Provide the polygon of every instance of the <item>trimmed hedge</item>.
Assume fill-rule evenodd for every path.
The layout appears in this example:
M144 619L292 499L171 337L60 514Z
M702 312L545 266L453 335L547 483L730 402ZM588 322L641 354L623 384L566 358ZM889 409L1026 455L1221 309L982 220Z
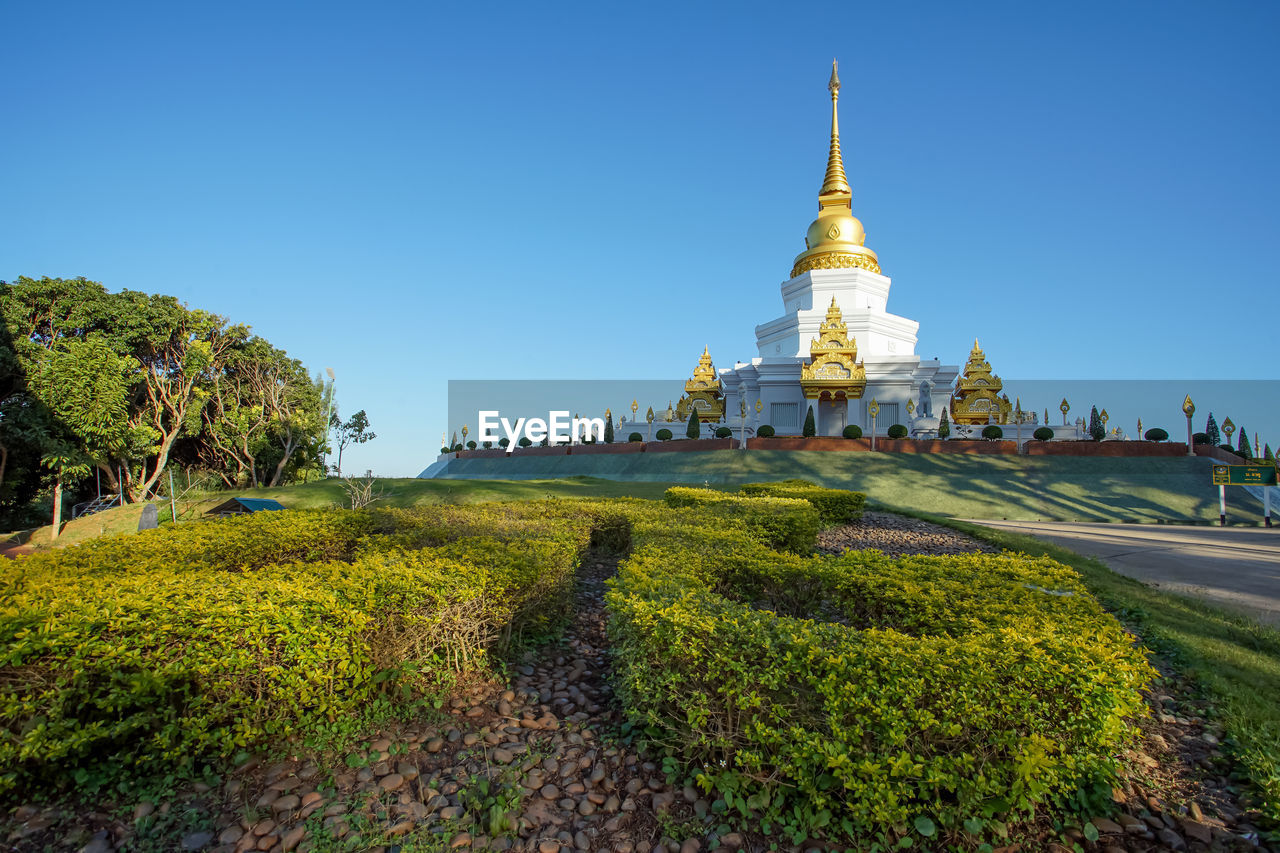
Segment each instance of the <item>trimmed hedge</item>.
M807 837L888 847L921 825L959 836L966 820L1008 820L1029 816L1037 806L1085 791L1109 792L1117 753L1132 735L1127 720L1144 712L1141 690L1154 673L1119 624L1098 605L1072 570L1048 559L1006 554L891 559L873 551L815 557L781 554L706 522L681 526L636 522L636 547L606 595L618 690L634 731L686 765L700 783L748 825L773 824L800 841ZM692 514L726 503L682 490L673 497ZM968 833L975 845L984 838L979 830Z
M744 484L740 489L741 494L749 496L763 496L798 499L808 501L818 512L821 524L826 527L852 523L861 519L866 497L864 493L847 490L824 488L800 478L781 482Z
M666 505L676 508L699 508L707 513L704 519L722 523L729 518L742 526L767 547L801 553L811 552L815 546L817 534L821 527L818 511L807 500L781 497L752 497L735 495L708 489L685 487L670 487L664 494Z
M853 424L845 426L842 432L842 436L847 439L855 440L861 438L863 434L863 430L860 426Z
M437 696L462 671L486 666L489 654L526 634L547 631L567 610L580 551L592 538L593 516L539 519L537 504L515 509L442 507L439 512L275 512L118 537L25 558L0 584L0 794L76 784L89 790L122 784L261 746L268 741L317 731L333 721L369 713L381 697ZM370 536L357 547L353 531L391 528L399 521L409 529ZM406 551L406 537L415 532L434 546ZM467 533L498 528L509 540ZM469 525L447 529L464 514Z
M775 434L775 430L771 425L765 424L760 427L757 431L757 436L762 438L773 437Z
M894 424L888 428L887 435L889 439L899 439L906 438L908 434L908 430L906 426L901 424Z

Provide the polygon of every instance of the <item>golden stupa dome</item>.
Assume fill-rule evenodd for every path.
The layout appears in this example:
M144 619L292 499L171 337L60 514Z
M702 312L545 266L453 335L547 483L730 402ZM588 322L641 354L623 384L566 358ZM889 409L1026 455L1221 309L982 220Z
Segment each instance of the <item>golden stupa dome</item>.
M844 170L839 140L837 109L838 93L840 85L834 60L828 88L832 99L832 130L827 169L819 196L819 215L809 227L806 236L806 251L796 257L791 274L792 278L809 270L859 267L877 273L881 272L877 255L865 246L865 231L861 221L852 214L851 205L852 194Z

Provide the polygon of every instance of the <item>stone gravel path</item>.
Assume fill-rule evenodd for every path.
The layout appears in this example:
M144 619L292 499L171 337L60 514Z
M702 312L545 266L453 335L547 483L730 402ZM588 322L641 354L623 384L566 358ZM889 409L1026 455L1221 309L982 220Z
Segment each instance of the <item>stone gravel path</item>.
M876 549L890 556L900 556L912 554L947 555L981 552L997 553L998 549L972 537L949 528L916 519L883 512L865 512L861 522L823 530L818 537L818 549L826 553L840 553L846 550Z

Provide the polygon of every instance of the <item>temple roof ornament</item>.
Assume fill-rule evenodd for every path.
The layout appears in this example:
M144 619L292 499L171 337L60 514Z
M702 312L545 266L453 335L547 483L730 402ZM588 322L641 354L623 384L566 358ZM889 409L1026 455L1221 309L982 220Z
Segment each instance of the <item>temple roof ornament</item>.
M801 385L806 399L854 399L862 397L867 382L864 364L857 362L857 340L850 339L837 299L833 296L824 322L820 325L818 338L811 339L810 362L801 366Z
M696 410L702 422L718 422L723 419L725 408L723 389L710 357L708 348L704 347L704 352L700 357L691 379L687 380L685 384L686 395L681 397L676 407L677 419L687 420L690 410Z
M1008 424L1008 417L1013 408L1006 395L1001 396L1002 382L998 376L992 373L991 367L976 339L951 400L952 421L961 424Z
M844 169L839 139L837 102L840 83L837 72L837 63L833 60L832 74L828 86L832 103L831 135L827 168L819 195L819 216L809 227L806 238L806 251L796 257L791 274L792 278L812 269L833 269L857 267L876 273L881 272L876 253L864 246L865 231L861 222L851 213L851 191Z

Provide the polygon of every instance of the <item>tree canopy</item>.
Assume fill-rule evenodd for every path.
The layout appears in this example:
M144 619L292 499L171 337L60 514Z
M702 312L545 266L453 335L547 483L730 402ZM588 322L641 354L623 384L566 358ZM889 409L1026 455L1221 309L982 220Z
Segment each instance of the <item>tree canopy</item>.
M171 459L212 471L228 485L275 485L316 464L326 439L326 386L312 379L303 365L242 325L182 303L173 297L125 290L113 293L89 279L22 278L0 284L0 311L4 330L0 342L0 503L28 501L52 468L69 478L85 476L96 468L105 484L134 502L153 495ZM39 463L43 459L84 461L76 465Z

